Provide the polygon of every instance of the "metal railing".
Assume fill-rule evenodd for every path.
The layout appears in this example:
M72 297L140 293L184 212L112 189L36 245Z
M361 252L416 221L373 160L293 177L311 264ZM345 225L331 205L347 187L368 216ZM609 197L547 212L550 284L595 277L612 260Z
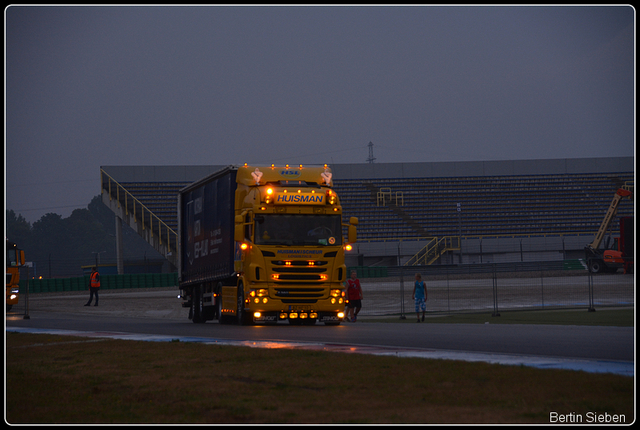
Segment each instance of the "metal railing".
M454 236L447 236L445 237L437 238L435 237L430 239L426 246L408 260L404 265L409 266L430 265L439 259L438 258L448 251L460 250L460 237Z
M115 199L119 208L123 208L125 215L132 215L135 221L140 223L143 231L149 229L151 237L157 236L160 244L166 244L169 253L176 249L177 243L177 233L156 215L134 196L102 169L100 169L101 179L101 186L102 192L108 194L110 201Z
M507 310L522 310L572 308L581 308L593 310L599 307L634 307L634 278L632 274L591 274L583 264L574 264L571 260L550 262L473 264L456 266L386 267L386 277L360 278L363 294L361 315L411 315L415 312L412 297L415 273L421 273L428 292L427 313L490 312L495 315Z

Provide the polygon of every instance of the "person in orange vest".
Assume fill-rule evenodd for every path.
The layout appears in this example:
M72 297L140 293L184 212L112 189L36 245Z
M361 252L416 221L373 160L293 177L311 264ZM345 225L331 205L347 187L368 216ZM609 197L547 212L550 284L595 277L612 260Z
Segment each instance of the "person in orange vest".
M99 298L98 294L100 286L100 276L98 271L96 267L93 267L90 277L90 297L88 302L83 306L90 306L92 301L95 293L95 305L93 306L98 306L98 302Z

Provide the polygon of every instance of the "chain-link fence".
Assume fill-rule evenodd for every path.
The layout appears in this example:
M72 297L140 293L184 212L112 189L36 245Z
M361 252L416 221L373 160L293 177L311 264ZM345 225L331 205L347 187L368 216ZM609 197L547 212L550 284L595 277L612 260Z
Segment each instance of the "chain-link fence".
M475 264L450 266L394 267L369 267L349 268L357 271L362 285L364 298L360 315L364 316L412 314L415 310L412 295L416 273L421 273L428 292L427 311L433 313L452 313L489 311L495 314L505 310L575 308L594 309L600 307L626 307L635 305L635 290L634 275L620 273L610 274L591 274L582 265L567 261L548 262ZM38 292L75 291L72 278L65 280L34 280L29 289L31 293ZM21 286L20 301L6 314L15 316L28 314L28 291ZM109 288L139 288L153 286L166 286L162 283L142 284L139 279L136 284L126 285L127 277L121 275L122 285L115 284ZM137 275L140 279L152 277L151 275ZM25 269L21 276L26 280L28 275ZM66 281L71 287L65 289Z
M446 313L489 311L497 315L501 310L570 308L594 309L598 307L634 306L635 285L633 274L592 274L584 269L576 269L565 262L541 262L518 264L481 264L444 267L433 266L415 267L390 267L380 271L384 276L360 278L364 294L360 315L376 315L411 314L416 310L412 296L416 273L420 273L426 284L428 295L427 312Z

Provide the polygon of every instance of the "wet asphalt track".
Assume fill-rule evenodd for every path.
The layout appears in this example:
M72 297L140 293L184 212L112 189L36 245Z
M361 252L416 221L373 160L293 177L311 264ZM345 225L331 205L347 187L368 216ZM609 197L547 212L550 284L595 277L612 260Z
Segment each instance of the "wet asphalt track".
M194 325L188 319L122 316L105 313L104 308L108 306L104 299L105 306L78 309L77 313L66 308L45 309L34 301L28 319L23 319L23 315L8 313L5 322L8 331L44 332L97 337L112 337L128 339L160 341L175 340L272 348L303 348L347 352L462 360L533 366L545 368L559 368L612 373L634 376L634 327L529 325L479 324L447 324L423 323L397 324L370 322L344 323L336 328L319 324L315 326L291 326L283 323L273 326L249 326L221 325L215 322ZM72 306L79 306L76 300Z

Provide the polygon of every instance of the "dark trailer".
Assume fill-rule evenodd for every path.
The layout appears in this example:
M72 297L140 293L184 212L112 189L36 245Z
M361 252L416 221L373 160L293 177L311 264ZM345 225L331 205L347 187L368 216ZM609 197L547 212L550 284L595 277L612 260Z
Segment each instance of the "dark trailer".
M229 166L189 185L179 191L178 200L179 250L179 269L180 287L228 279L234 276L234 205L237 168Z

